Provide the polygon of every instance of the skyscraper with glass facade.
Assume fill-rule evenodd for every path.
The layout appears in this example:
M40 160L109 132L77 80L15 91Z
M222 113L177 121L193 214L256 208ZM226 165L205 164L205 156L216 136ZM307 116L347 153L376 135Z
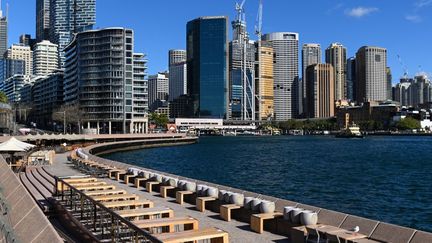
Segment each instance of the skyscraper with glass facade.
M50 39L49 38L49 34L50 16L50 0L36 0L36 37L37 41L46 40Z
M3 56L6 51L8 47L8 23L7 16L3 16L3 14L1 6L0 6L0 57L4 57ZM0 0L0 5L1 5L1 1Z
M49 29L50 33L50 40L51 42L59 45L59 57L61 66L64 66L64 49L73 38L73 34L82 31L92 29L96 22L96 0L50 0L50 25Z
M190 107L190 114L195 117L226 118L228 109L228 22L228 18L223 16L217 16L215 17L202 17L188 22L187 27L186 39L187 43L187 78L188 82L187 86L188 94L192 100Z
M173 101L182 95L186 94L187 90L187 75L186 54L186 50L170 50L169 53L169 101L171 102Z

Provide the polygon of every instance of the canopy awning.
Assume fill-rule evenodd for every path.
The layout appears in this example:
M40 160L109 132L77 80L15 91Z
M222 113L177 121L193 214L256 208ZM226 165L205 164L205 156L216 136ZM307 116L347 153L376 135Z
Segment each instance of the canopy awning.
M29 150L32 148L36 146L19 140L14 137L12 137L7 141L0 144L0 152L24 152Z

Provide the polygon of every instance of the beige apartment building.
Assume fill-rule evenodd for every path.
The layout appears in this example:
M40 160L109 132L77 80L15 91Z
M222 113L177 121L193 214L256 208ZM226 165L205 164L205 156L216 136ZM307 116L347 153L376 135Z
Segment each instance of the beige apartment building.
M317 64L308 67L306 71L307 79L306 90L307 88L306 103L306 114L308 118L324 118L333 117L335 114L335 89L334 70L331 64Z
M24 74L28 76L33 75L33 52L29 46L20 45L14 44L7 50L5 54L5 58L10 59L18 60L22 60L25 61L25 70Z
M256 118L259 120L267 120L274 117L274 75L273 76L274 68L274 51L270 44L264 41L263 40L259 46L257 42L258 62L256 69L256 93L258 100L256 103L257 108L256 109L257 114Z

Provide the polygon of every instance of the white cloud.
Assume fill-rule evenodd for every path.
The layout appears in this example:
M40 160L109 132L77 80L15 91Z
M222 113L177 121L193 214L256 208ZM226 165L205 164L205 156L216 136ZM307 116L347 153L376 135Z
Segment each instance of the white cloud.
M370 14L374 12L376 12L380 9L373 7L358 7L351 9L347 9L345 10L345 14L351 17L353 17L360 18Z
M418 23L422 22L422 18L418 15L406 15L405 18L406 20L414 23Z
M416 2L415 5L418 8L422 8L428 6L432 4L432 0L420 0Z

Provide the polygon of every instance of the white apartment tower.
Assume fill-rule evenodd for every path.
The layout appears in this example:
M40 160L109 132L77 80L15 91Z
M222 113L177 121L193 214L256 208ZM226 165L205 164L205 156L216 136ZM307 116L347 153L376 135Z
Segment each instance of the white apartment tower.
M33 52L29 46L20 45L14 44L7 50L5 54L5 58L10 59L21 60L25 61L25 75L29 76L33 75Z
M278 32L263 35L263 40L269 42L272 46L275 54L274 63L274 113L276 121L282 121L296 118L298 114L299 94L299 65L298 61L299 41L299 34L290 32Z
M52 73L57 70L59 65L58 60L58 45L52 43L46 40L38 43L34 46L33 55L33 67L34 75L39 76L44 76Z

